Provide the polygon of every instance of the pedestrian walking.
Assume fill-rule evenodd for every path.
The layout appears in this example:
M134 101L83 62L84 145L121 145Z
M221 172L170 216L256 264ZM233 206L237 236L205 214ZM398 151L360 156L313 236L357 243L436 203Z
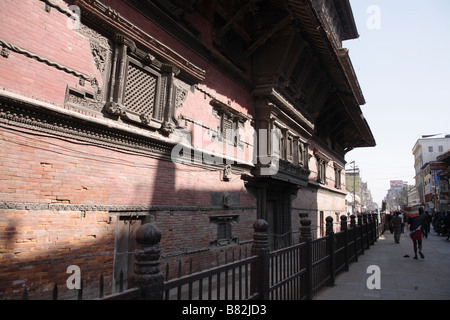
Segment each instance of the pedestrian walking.
M404 216L403 212L400 212L399 218L400 216L401 220L401 233L402 233L406 232L404 231L405 227L405 214Z
M446 215L444 219L444 225L445 227L444 236L447 235L447 240L449 240L450 236L450 211L447 211Z
M401 212L397 211L395 213L394 211L393 223L394 237L395 243L399 243L400 241L401 232L402 224L402 220L401 215L400 217Z
M425 219L425 214L423 208L419 208L419 215L409 217L408 222L410 229L410 236L413 242L413 246L414 252L415 254L414 259L418 259L417 253L419 253L420 257L424 260L424 255L422 251L422 230L424 229Z

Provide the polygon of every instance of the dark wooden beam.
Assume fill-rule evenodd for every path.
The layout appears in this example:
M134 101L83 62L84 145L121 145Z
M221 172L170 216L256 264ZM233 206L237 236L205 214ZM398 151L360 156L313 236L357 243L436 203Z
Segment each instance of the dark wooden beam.
M297 42L298 35L297 35L292 39L290 47L289 52L292 52L292 56L288 57L286 57L287 59L281 64L283 73L286 78L287 79L291 79L291 77L296 65L298 64L305 50L305 49L308 45L307 41L301 39L301 41Z
M231 15L219 4L217 7L217 11L227 20L226 24L217 32L220 39L232 28L247 42L251 42L251 38L245 30L239 25L239 21L241 21L245 15L252 9L253 9L256 4L263 0L251 0L241 8L233 15Z
M292 19L290 15L288 15L276 24L269 30L257 39L249 48L244 54L244 57L247 58L250 56L270 38L290 24Z

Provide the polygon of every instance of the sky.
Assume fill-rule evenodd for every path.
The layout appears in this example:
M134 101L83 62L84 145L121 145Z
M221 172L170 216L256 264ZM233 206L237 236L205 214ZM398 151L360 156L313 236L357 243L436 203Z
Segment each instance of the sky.
M380 205L390 187L390 180L402 180L411 185L415 184L414 157L412 153L413 146L422 135L441 134L450 134L450 0L350 0L359 35L359 39L344 41L343 46L348 50L366 102L361 108L375 138L376 146L369 148L357 148L346 154L347 164L354 160L360 171L362 181L367 182L374 201ZM346 168L352 168L352 164Z

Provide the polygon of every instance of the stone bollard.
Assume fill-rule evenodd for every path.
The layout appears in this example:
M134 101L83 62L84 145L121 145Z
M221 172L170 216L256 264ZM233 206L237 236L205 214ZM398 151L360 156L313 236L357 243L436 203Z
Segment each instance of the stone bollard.
M148 222L137 229L135 237L136 243L135 264L134 271L129 280L130 286L140 288L140 296L142 300L162 300L164 287L164 277L159 268L159 263L160 253L159 244L161 240L161 233L157 226Z

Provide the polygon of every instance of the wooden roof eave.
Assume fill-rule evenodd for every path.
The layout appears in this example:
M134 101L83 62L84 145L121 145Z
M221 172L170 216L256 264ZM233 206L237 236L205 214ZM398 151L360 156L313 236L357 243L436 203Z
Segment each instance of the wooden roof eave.
M324 66L328 71L333 80L340 95L347 98L341 100L345 107L346 111L349 115L365 143L359 143L354 147L371 146L375 146L375 140L359 106L365 104L365 100L357 79L353 66L348 55L348 50L342 50L334 45L330 34L325 29L321 22L319 17L312 4L311 0L287 0L287 5L303 29L309 42L316 50Z

